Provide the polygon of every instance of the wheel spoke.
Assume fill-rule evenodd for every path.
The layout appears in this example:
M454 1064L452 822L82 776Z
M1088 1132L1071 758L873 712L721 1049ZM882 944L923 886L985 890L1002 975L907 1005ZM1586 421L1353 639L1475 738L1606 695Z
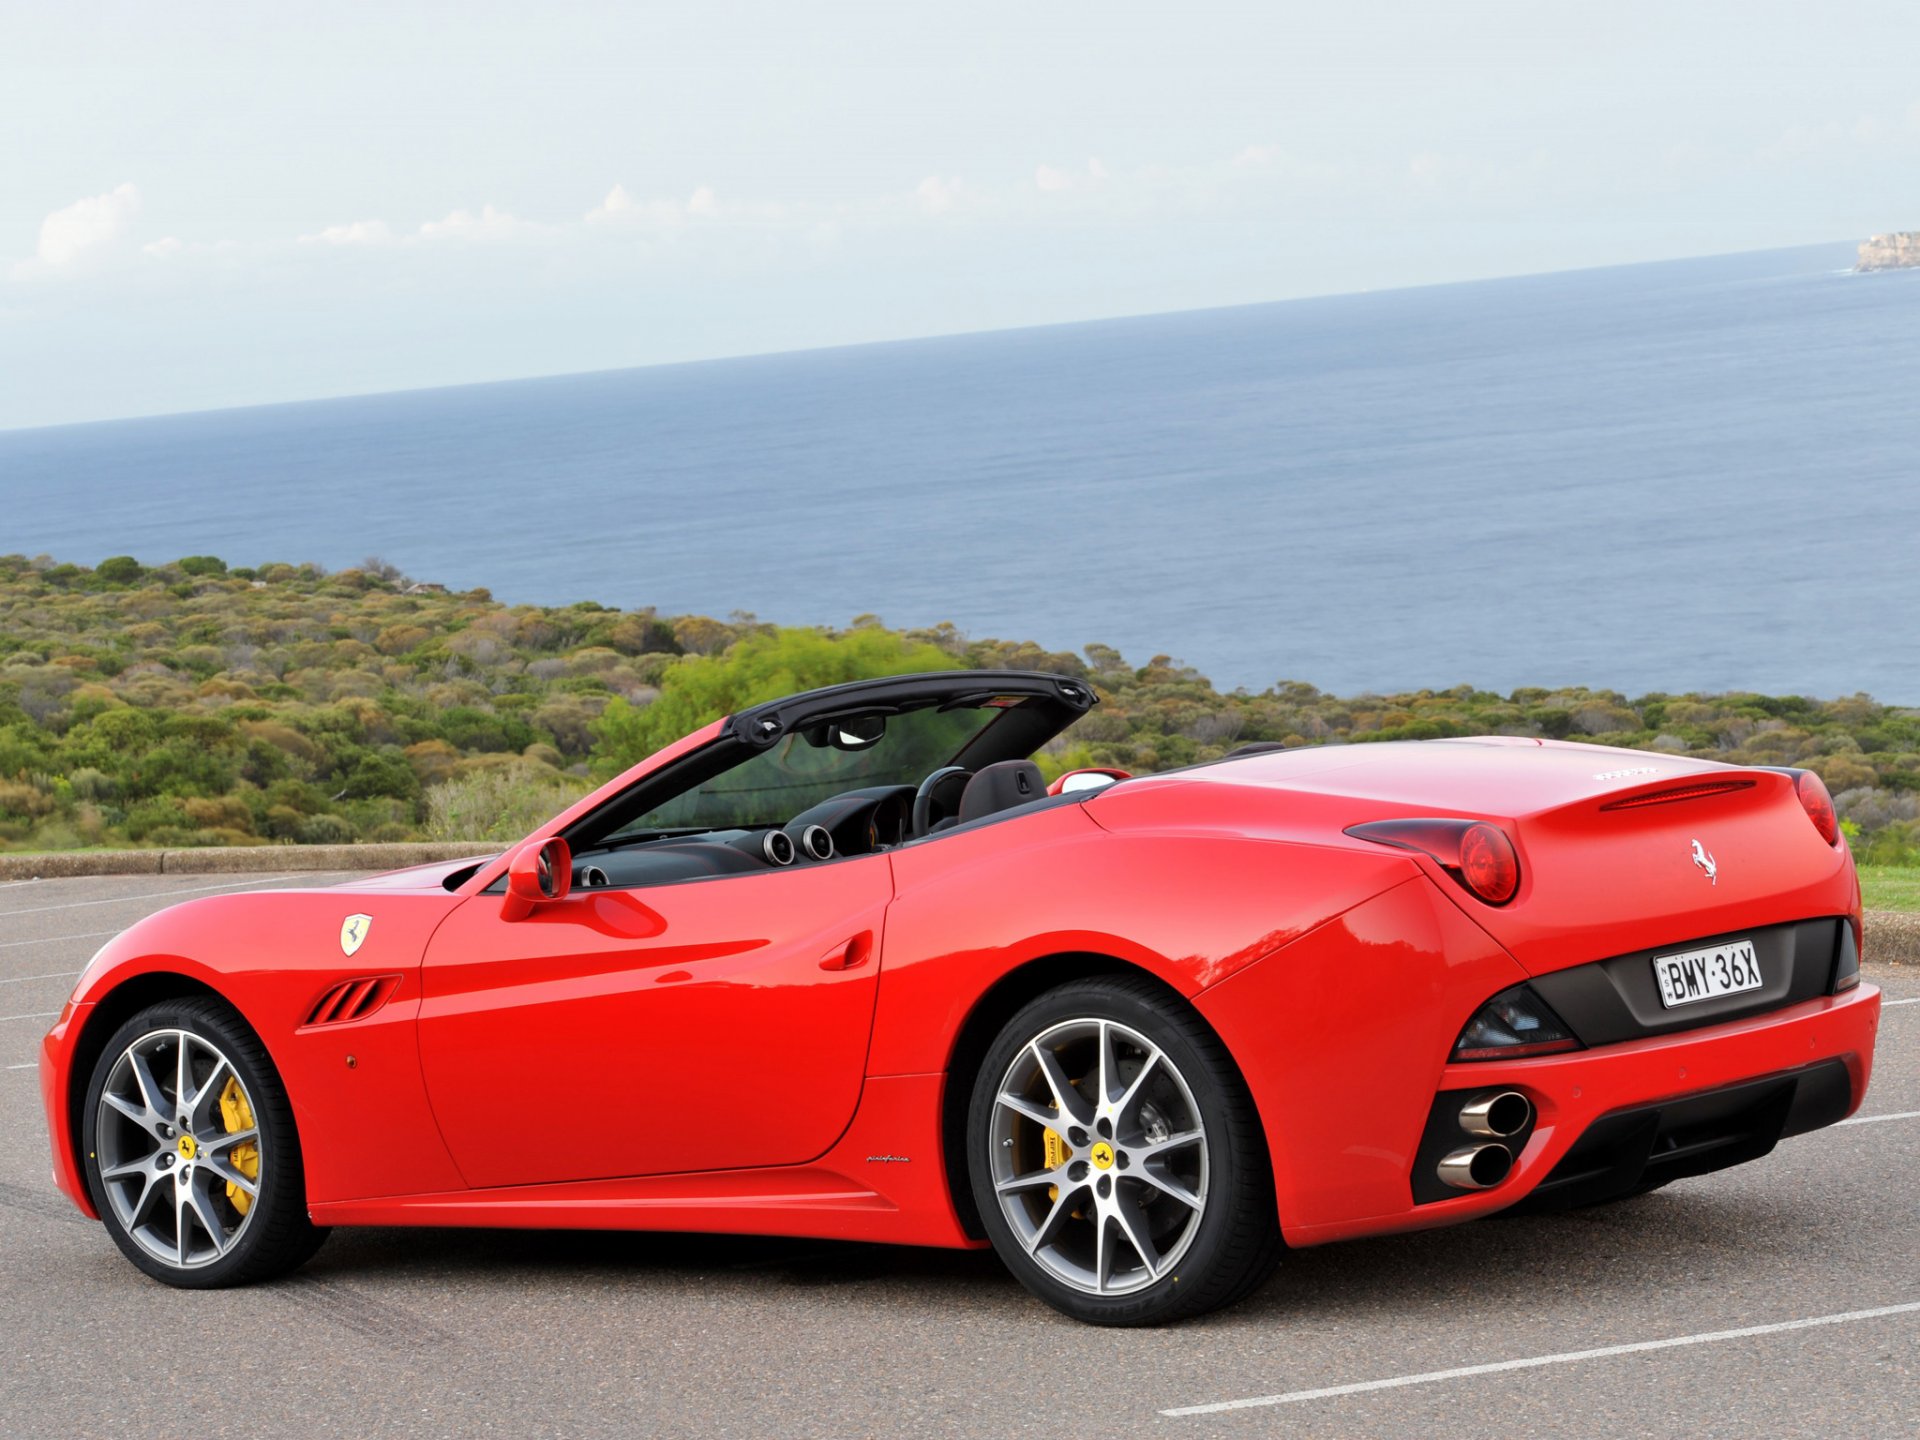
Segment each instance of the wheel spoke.
M154 1131L158 1121L157 1115L149 1109L140 1105L129 1099L109 1091L102 1093L102 1101L123 1116L149 1132Z
M174 1202L176 1228L175 1239L176 1263L184 1268L188 1257L189 1208L186 1184L176 1180Z
M1143 1167L1150 1161L1161 1158L1170 1152L1204 1142L1204 1132L1196 1129L1172 1134L1161 1140L1127 1146L1128 1152L1135 1163Z
M158 1172L154 1163L157 1158L157 1153L101 1169L101 1180L112 1181L129 1178L138 1175L150 1176Z
M1118 1077L1117 1057L1114 1053L1111 1025L1102 1020L1099 1025L1096 1041L1096 1104L1104 1108L1114 1100L1113 1087Z
M217 1132L208 1136L199 1143L202 1155L210 1157L222 1151L230 1151L233 1147L246 1142L257 1142L259 1131L253 1128L229 1132Z
M1074 1183L1068 1177L1066 1166L1031 1172L996 1182L996 1193L1007 1194L1053 1185L1060 1186L1063 1191Z
M1034 1252L1051 1242L1064 1221L1071 1216L1075 1202L1074 1198L1082 1187L1072 1187L1062 1186L1047 1215L1025 1243L1029 1253Z
M210 1196L202 1188L210 1182L197 1174L185 1187L191 1208L198 1223L207 1234L217 1252L223 1252L228 1246L229 1240L212 1207Z
M165 1173L156 1169L149 1173L140 1195L131 1207L127 1223L129 1230L137 1228L155 1196L161 1192L161 1188L166 1179Z
M182 1107L196 1130L212 1127L213 1110L217 1101L216 1088L227 1074L231 1073L231 1066L223 1055L215 1066L208 1080L195 1091L190 1098L182 1102Z
M1029 1046L1030 1051L1037 1061L1062 1118L1071 1120L1084 1126L1092 1125L1093 1108L1073 1085L1062 1068L1057 1055L1036 1043Z
M1110 1213L1113 1224L1118 1227L1150 1276L1157 1278L1162 1266L1161 1254L1147 1237L1148 1228L1142 1215L1116 1191Z
M147 1113L147 1118L159 1120L170 1120L170 1115L164 1103L165 1097L146 1057L133 1050L127 1053L133 1075Z
M258 1195L258 1185L235 1167L229 1160L211 1155L203 1151L203 1161L207 1169L224 1182L237 1188L250 1197Z
M1161 1052L1155 1049L1148 1056L1140 1071L1136 1074L1114 1106L1116 1125L1124 1125L1127 1116L1137 1100L1141 1097L1144 1085L1162 1058Z
M1054 1128L1064 1125L1066 1118L1022 1096L1004 1090L997 1098L999 1104L1019 1114L1025 1118L1045 1128Z
M181 1122L184 1126L190 1124L189 1098L191 1074L189 1059L190 1041L183 1031L178 1037L176 1048L176 1066L174 1100L180 1111Z
M1129 1171L1124 1179L1147 1185L1197 1212L1204 1208L1204 1202L1199 1195L1171 1176L1165 1175L1146 1165L1142 1164Z

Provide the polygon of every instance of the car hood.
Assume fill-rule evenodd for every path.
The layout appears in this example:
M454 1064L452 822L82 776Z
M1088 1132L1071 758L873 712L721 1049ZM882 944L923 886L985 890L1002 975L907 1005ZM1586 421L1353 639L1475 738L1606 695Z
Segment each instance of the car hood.
M448 877L494 859L499 852L483 853L454 860L432 862L373 875L331 888L341 892L369 891L373 892L431 890L445 889Z

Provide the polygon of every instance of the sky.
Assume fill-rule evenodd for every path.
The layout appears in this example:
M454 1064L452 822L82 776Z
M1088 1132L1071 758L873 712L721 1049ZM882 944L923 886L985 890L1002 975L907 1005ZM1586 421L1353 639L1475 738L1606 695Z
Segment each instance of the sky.
M54 3L0 2L0 429L1176 310L1846 239L1920 225L1920 11L1909 3L1475 3L1045 4L537 3Z

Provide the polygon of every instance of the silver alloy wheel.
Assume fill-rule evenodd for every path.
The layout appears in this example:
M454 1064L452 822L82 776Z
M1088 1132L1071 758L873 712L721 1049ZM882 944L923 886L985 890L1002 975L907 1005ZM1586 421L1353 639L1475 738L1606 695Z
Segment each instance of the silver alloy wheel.
M227 1130L220 1100L229 1080L237 1085L244 1115L257 1116L253 1100L228 1057L206 1038L180 1029L160 1029L137 1038L117 1058L103 1087L97 1116L95 1148L103 1187L119 1224L154 1260L178 1269L200 1268L221 1259L239 1241L257 1208L260 1164L250 1177L235 1164L235 1149L246 1144L263 1161L258 1123ZM243 1209L230 1200L230 1185L249 1202Z
M1104 1296L1127 1294L1152 1285L1170 1273L1191 1245L1206 1211L1209 1155L1204 1123L1190 1089L1165 1052L1139 1032L1114 1021L1089 1017L1053 1024L1018 1052L999 1084L989 1129L993 1185L1002 1213L1029 1255L1054 1277L1079 1291Z

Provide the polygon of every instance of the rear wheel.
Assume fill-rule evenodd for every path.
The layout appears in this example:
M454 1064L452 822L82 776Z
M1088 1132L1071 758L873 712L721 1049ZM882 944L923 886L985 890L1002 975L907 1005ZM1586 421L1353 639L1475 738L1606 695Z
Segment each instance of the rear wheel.
M971 1096L967 1145L972 1190L989 1237L1009 1269L1037 1296L1073 1318L1106 1325L1148 1325L1192 1316L1235 1303L1270 1275L1281 1249L1265 1143L1252 1102L1221 1044L1187 1007L1149 980L1100 978L1067 985L1037 998L1011 1019L986 1057Z
M157 1003L132 1018L110 1039L94 1070L83 1114L86 1174L96 1208L121 1251L149 1276L186 1289L244 1284L291 1270L312 1255L327 1233L308 1222L300 1150L286 1093L260 1042L228 1006L212 999Z

